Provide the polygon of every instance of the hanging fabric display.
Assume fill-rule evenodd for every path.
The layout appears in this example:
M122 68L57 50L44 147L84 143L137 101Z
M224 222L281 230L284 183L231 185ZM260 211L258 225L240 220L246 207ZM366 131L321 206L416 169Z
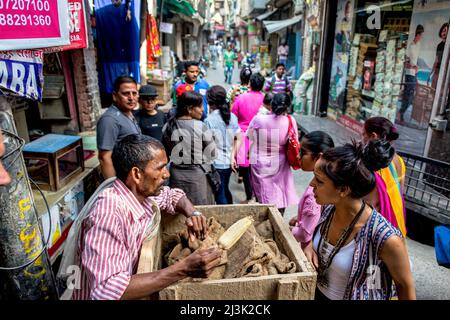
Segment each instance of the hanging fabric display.
M112 93L113 89L113 83L118 76L125 75L131 76L138 82L140 82L140 27L141 1L113 1L113 6L111 0L94 0L95 10L96 29L98 46L97 50L99 66L99 86L101 92Z
M146 38L147 42L147 60L148 70L152 70L157 68L157 58L161 56L161 47L160 45L157 24L155 17L149 14L147 16Z

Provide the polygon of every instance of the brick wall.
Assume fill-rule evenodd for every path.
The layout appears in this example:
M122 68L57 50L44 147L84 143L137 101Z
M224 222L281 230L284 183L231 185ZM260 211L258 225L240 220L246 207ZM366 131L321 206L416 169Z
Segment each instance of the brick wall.
M98 76L96 64L96 51L94 46L90 22L89 16L86 17L89 44L87 49L74 50L71 52L76 98L79 113L80 127L81 131L88 131L95 130L96 123L101 114L101 105L98 81Z

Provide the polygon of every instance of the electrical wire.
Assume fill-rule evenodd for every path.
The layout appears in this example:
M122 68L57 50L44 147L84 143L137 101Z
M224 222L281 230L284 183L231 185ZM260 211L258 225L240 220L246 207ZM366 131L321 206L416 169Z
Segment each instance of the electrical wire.
M10 156L20 150L20 152L25 144L25 140L13 133L4 129L1 129L1 130L5 135L10 136L15 139L18 140L19 146L2 156L2 161ZM22 153L18 152L15 157L11 162L11 163L8 167L4 167L7 171L16 161L20 156L20 154Z
M0 266L0 270L11 271L25 268L32 264L47 250L51 235L52 223L50 209L46 198L43 192L36 182L29 177L27 178L33 183L40 193L43 198L47 210L49 221L49 230L46 242L45 242L43 247L39 254L30 261L18 266L12 267L4 267ZM3 160L10 156L16 152L17 152L17 155L8 167L5 167L6 170L10 168L13 163L20 157L22 149L25 144L25 140L13 133L3 129L0 129L3 133L10 136L15 139L19 141L19 146L14 149L3 156L2 159ZM33 201L34 212L36 216L37 221L39 221L37 214L37 209L35 204ZM25 175L28 176L28 174Z

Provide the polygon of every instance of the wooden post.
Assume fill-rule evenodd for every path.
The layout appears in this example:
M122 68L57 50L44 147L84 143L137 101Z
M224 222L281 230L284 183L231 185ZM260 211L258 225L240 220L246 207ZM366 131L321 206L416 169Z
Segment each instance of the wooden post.
M299 291L299 281L295 279L282 279L278 281L277 296L278 300L296 300L298 299Z

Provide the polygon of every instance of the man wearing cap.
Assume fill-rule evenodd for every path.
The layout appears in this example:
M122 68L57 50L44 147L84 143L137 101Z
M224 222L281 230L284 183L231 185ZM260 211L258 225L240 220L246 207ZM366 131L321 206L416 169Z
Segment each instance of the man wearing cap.
M166 121L166 115L163 111L157 110L157 98L158 94L156 88L150 85L143 85L139 91L139 103L141 107L139 110L134 113L136 120L141 128L142 134L150 136L160 141L162 137L162 129Z

